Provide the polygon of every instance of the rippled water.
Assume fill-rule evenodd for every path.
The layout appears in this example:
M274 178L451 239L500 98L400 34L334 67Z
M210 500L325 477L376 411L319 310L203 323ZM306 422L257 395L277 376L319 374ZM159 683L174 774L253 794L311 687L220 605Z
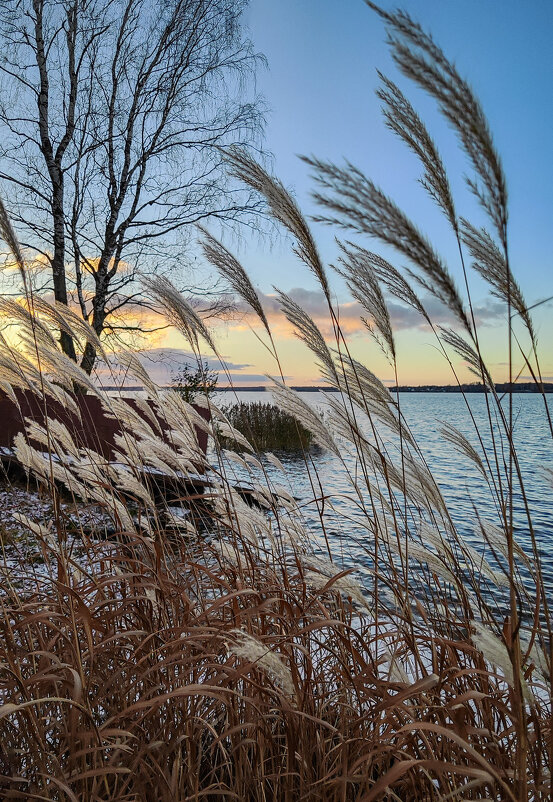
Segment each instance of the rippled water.
M462 394L452 393L412 393L400 394L402 412L441 490L459 532L477 549L484 550L485 546L477 524L474 507L480 516L496 524L500 522L493 495L472 462L443 439L440 429L444 421L453 424L478 448L478 442L470 412L475 419L488 455L493 453L487 409L487 397L483 394L467 395L470 413ZM513 398L514 437L537 542L543 558L544 579L548 588L548 595L553 599L553 487L544 468L553 468L553 443L545 417L543 400L538 394L515 394ZM341 552L347 564L367 565L369 546L364 528L351 523L352 489L345 470L337 457L327 453L315 452L313 458L324 492L331 495L334 509L325 508L325 520L333 547ZM300 457L279 453L279 457L286 467L289 488L304 504L314 497L304 460ZM521 493L518 489L514 496L514 516L517 542L531 554L531 542ZM310 404L322 411L328 406L322 393L305 393L301 396ZM272 399L269 392L239 392L239 400L268 402ZM304 508L307 523L318 523L317 511L312 503ZM230 393L218 394L216 403L229 404L234 400ZM282 477L268 465L268 472L275 481L282 483ZM345 460L351 472L355 472L355 460L351 458Z

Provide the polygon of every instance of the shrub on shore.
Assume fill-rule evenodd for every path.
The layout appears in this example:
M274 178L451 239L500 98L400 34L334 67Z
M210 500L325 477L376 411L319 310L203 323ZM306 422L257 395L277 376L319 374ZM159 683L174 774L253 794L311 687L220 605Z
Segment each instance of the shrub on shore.
M274 404L261 402L239 402L221 408L231 425L245 437L259 451L301 451L309 449L312 442L312 434L297 419ZM220 437L221 446L234 449L244 449L244 446L230 438Z
M175 391L179 392L188 403L193 403L198 396L208 396L216 391L218 376L217 372L210 369L207 362L199 360L195 367L189 363L184 364L172 377L172 386Z

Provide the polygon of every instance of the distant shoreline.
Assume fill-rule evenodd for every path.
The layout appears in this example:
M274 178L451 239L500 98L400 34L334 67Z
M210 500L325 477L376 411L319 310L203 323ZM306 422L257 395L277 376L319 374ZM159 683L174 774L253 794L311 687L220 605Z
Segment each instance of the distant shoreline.
M433 385L388 387L391 393L405 393L409 392L428 393L462 393L468 394L490 392L482 384L466 384L461 386L455 385ZM518 383L514 384L504 383L496 383L495 388L497 393L502 394L511 391L515 393L540 393L541 389L535 383ZM215 388L215 392L269 392L272 387L265 385L255 386L223 386ZM309 386L296 386L292 385L291 389L301 392L339 392L334 388L325 385ZM125 387L109 386L101 386L102 390L109 391L123 390L127 392L141 391L145 388L141 386L129 386ZM553 392L553 383L543 383L543 391L548 394ZM172 389L171 386L165 386L161 389Z
M483 385L447 385L443 386L437 385L388 387L391 393L399 392L403 393L412 392L435 393L484 393L490 391ZM541 389L533 383L518 383L514 384L504 383L498 383L494 385L497 393L501 394L511 391L517 393L540 393ZM233 391L254 392L270 391L270 386L264 385L260 386L236 387L229 386L216 388L216 392L229 392ZM339 392L336 388L323 385L315 386L295 386L290 387L299 392ZM553 383L543 383L544 393L553 393Z

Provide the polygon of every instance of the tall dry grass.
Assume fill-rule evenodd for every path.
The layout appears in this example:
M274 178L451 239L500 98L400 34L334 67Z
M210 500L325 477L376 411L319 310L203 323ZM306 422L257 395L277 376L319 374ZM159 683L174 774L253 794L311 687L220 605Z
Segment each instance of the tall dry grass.
M321 219L392 244L411 265L404 273L362 245L343 243L339 271L366 312L367 331L396 367L397 347L386 304L389 294L414 308L433 325L414 287L420 285L450 307L457 326L449 331L433 328L439 347L452 364L456 352L487 386L488 428L476 427L471 440L450 424L443 430L444 448L455 448L473 463L498 512L492 521L476 509L474 519L489 557L467 544L404 417L401 404L366 366L353 358L332 301L329 279L306 220L281 184L239 150L228 156L232 170L266 199L270 212L293 235L295 251L322 284L336 340L329 345L306 313L282 294L283 310L313 353L334 392L324 419L279 379L274 382L274 401L312 432L313 441L339 459L350 483L346 520L362 531L369 579L361 583L337 556L327 532L325 510L332 502L332 489L321 487L313 459L304 460L320 515L318 527L309 526L292 493L270 480L255 449L208 397L212 422L206 423L178 393L160 392L131 353L122 360L146 389L149 403L134 411L120 399L107 397L59 350L56 337L61 326L82 350L94 333L65 310L33 299L1 302L4 323L16 323L18 344L0 338L0 387L17 402L13 387L35 393L48 412L49 398L72 407L75 384L87 388L122 425L115 462L107 463L50 415L44 428L30 422L14 445L19 461L52 500L54 512L51 522L22 516L38 560L4 548L0 652L0 792L3 798L67 800L356 800L549 800L551 760L551 617L514 431L512 404L498 397L483 356L470 293L469 259L506 303L512 368L517 347L541 386L538 352L530 315L509 267L506 184L480 105L442 52L406 14L386 15L394 56L403 71L436 97L474 165L470 186L490 217L493 235L458 218L444 167L427 129L401 91L385 78L381 95L389 125L419 155L425 170L423 184L451 223L467 285L460 293L439 254L392 200L356 169L309 159L320 188ZM153 470L178 481L201 468L211 480L200 515L181 516L155 492ZM166 280L150 280L150 292L200 357L201 342L216 347L203 322ZM257 294L236 259L209 236L204 249L271 331ZM217 431L242 443L258 507L249 507L234 489ZM117 534L102 540L68 520L62 501L69 493L81 514L100 508ZM519 498L534 547L526 554L517 542L515 497ZM216 459L210 465L198 444L197 427L206 427L216 443ZM7 217L2 225L10 246L20 253ZM313 550L314 541L326 543L327 557ZM527 329L528 346L523 346L518 321Z

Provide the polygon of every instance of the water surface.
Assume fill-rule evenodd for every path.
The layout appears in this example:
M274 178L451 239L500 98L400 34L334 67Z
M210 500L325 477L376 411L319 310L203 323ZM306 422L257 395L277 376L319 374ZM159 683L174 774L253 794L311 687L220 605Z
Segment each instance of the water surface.
M463 433L481 454L486 453L495 471L495 453L503 471L509 453L498 434L500 426L494 425L494 437L490 432L489 407L494 418L492 400L484 394L470 394L465 398L459 393L431 393L412 392L399 394L402 412L445 499L457 529L470 544L481 551L486 551L475 513L498 526L501 522L494 495L471 460L444 440L440 430L444 422L452 424ZM515 394L512 401L514 438L535 535L543 560L544 578L553 599L553 487L545 469L553 467L553 442L547 425L542 397L536 394ZM334 510L326 505L324 518L333 548L342 554L347 564L368 564L370 548L367 531L351 521L352 489L347 474L347 468L355 475L355 458L345 458L346 466L334 455L315 450L312 456L322 488L331 497ZM286 469L286 480L269 464L266 470L275 482L286 484L304 506L305 519L315 532L321 531L316 506L308 503L314 496L304 459L297 455L278 453ZM514 520L517 540L529 555L532 551L530 532L521 490L518 485L514 495ZM240 400L271 402L271 392L229 392L216 394L215 402L224 405ZM302 398L323 413L329 405L323 393L304 392ZM390 453L394 452L393 438L388 438ZM481 445L475 430L475 423L482 439ZM239 469L236 478L244 478ZM507 399L503 405L507 413Z

